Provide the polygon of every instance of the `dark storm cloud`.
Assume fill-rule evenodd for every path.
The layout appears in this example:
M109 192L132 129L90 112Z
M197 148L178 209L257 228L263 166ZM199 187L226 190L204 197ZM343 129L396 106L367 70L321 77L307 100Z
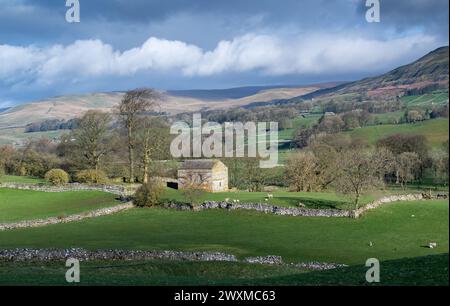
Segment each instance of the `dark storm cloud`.
M254 31L264 29L288 28L293 31L341 30L348 31L355 29L362 29L380 36L383 31L391 31L402 32L417 28L424 32L432 33L443 38L448 36L448 18L448 0L381 0L381 9L382 23L369 26L365 21L365 0L342 0L338 1L320 0L301 1L297 0L159 0L80 0L82 23L75 25L66 23L64 18L66 9L64 0L0 0L2 7L0 11L0 42L24 44L68 43L77 39L97 38L123 49L143 42L150 36L162 36L168 39L177 39L190 42L209 48L222 39L229 39L246 31Z
M448 25L449 21L449 4L448 0L380 0L381 12L381 26L387 28L391 28L401 32L413 29L420 29L427 33L432 33L441 36L441 38L447 38L449 33L449 29ZM365 0L359 0L358 5L358 11L361 15L366 11Z
M81 23L71 25L65 21L65 0L0 0L0 105L16 100L29 100L65 92L120 90L146 84L160 88L219 87L265 84L293 84L335 80L349 80L376 74L409 62L439 46L448 44L448 0L381 0L381 23L367 23L365 19L365 0L99 0L81 0ZM146 62L145 70L134 66ZM158 38L149 42L150 37Z

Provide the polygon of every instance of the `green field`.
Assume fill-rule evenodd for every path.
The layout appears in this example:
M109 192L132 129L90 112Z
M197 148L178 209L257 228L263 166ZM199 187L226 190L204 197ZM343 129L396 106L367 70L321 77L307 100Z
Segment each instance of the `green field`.
M112 206L120 203L115 200L115 195L107 193L92 191L81 191L57 193L49 193L34 191L4 189L0 189L0 223L5 223L26 220L37 219L49 217L60 217L100 208Z
M112 215L83 220L79 222L51 225L45 227L13 230L0 232L0 248L61 248L80 247L88 249L110 249L219 251L234 254L240 258L250 256L280 255L287 262L307 262L311 261L343 263L352 265L364 263L367 258L376 257L379 261L444 253L448 253L449 220L448 201L417 201L392 203L372 211L360 219L338 218L290 217L246 211L234 211L212 210L199 212L156 209L134 209ZM431 242L438 242L438 247L432 250L424 246Z
M441 118L442 119L434 119L412 124L388 125L369 126L357 129L344 133L356 139L361 139L371 144L375 144L380 139L392 135L400 133L424 135L431 146L436 147L442 146L445 141L449 139L449 120Z
M281 140L292 140L293 132L298 128L306 128L310 127L318 122L322 115L320 114L321 115L314 114L316 115L308 115L304 117L301 116L297 118L292 120L292 128L288 129L279 130L278 138Z
M373 117L381 124L394 124L400 122L400 120L403 116L404 118L404 111L396 111L398 112L393 112L377 114L372 114Z
M404 96L400 99L408 106L406 107L426 107L439 105L443 105L447 103L448 103L449 97L448 91L437 91L428 94L409 96Z
M125 262L111 261L100 261L84 262L80 264L81 272L80 285L176 285L180 286L205 285L371 285L364 280L367 269L364 265L359 265L327 271L308 272L287 266L256 265L241 263L211 262L192 262L158 261L129 261ZM380 283L375 285L448 285L448 254L442 254L422 257L381 262ZM64 262L38 263L33 262L17 263L0 261L0 285L68 285L64 277L67 270Z
M10 145L16 143L20 145L24 143L29 139L33 139L35 140L41 138L47 138L49 139L60 138L63 134L68 133L68 130L64 130L48 131L41 132L25 133L23 128L7 128L0 130L0 145Z
M231 203L234 200L238 200L242 203L257 203L280 206L287 207L297 207L299 203L304 204L306 208L319 209L343 209L345 210L354 208L351 199L345 196L330 192L290 192L284 191L270 192L274 197L270 199L267 198L268 192L252 192L238 191L235 192L203 193L199 199L199 203L206 201L224 201L228 198ZM165 202L170 201L181 202L185 201L184 197L182 192L174 189L166 189L163 199ZM379 197L387 193L379 191L362 197L361 204L364 204L374 200Z
M25 176L20 176L6 175L0 177L0 183L11 183L30 184L45 184L46 182L45 180L41 178L37 178Z

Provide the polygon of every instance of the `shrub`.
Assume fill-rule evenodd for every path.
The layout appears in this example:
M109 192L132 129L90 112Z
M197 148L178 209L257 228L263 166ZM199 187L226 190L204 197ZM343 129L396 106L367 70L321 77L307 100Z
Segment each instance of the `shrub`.
M193 185L191 185L185 186L182 191L183 196L192 206L196 206L200 204L202 196L205 194L206 190L200 186L191 184Z
M161 197L164 191L164 187L161 181L152 179L147 183L142 185L136 192L134 196L133 202L135 206L140 207L149 207L159 205Z
M103 184L107 182L108 181L107 176L102 170L88 169L86 170L82 170L78 172L75 176L75 180L80 183L91 184Z
M60 169L52 169L45 173L45 180L51 184L57 186L67 184L69 181L69 176L64 170Z

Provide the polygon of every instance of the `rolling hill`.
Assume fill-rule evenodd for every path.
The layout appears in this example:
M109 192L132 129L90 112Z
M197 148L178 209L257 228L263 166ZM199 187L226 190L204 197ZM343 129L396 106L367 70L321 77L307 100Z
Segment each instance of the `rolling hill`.
M161 111L172 114L191 111L198 111L204 109L218 109L242 106L257 102L266 102L279 99L286 99L312 92L327 85L317 85L293 87L265 87L239 88L224 90L208 90L180 91L164 92L165 98L161 106ZM123 92L113 92L109 93L97 93L78 95L69 95L56 97L49 99L16 106L0 113L0 129L3 130L9 128L18 128L26 126L27 124L51 119L59 119L66 120L79 117L89 109L94 109L109 112L119 103L123 95Z
M371 98L382 98L388 96L401 96L410 91L417 91L436 88L446 88L448 91L449 79L449 47L445 46L437 49L431 52L412 63L397 68L379 76L367 78L358 81L343 84L330 88L321 89L297 98L308 99L330 96L355 93L359 93Z
M176 90L163 92L165 98L161 105L160 111L170 114L174 114L204 110L213 110L237 107L250 107L262 105L295 103L315 98L326 100L332 99L336 102L352 100L379 100L390 99L402 96L402 101L411 105L436 104L443 104L448 103L449 66L449 46L437 49L410 64L399 67L382 75L347 83L327 83L302 86L256 86L224 89L208 90L197 89L193 90ZM87 110L94 109L109 112L118 104L123 96L124 92L109 92L74 95L66 95L20 105L0 111L0 144L21 142L28 137L37 137L40 133L24 134L24 127L28 124L52 119L67 120L82 116ZM51 137L58 137L61 131L54 131Z

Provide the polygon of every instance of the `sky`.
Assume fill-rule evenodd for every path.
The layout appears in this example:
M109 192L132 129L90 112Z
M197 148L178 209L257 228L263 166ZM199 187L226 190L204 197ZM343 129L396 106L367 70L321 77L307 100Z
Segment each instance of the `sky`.
M0 0L0 108L59 95L94 92L121 91L144 86L166 90L223 88L262 85L301 85L332 81L349 81L379 74L408 63L441 46L448 45L449 21L447 0L380 0L380 23L366 22L366 0L122 0L80 0L80 23L66 22L66 0Z

